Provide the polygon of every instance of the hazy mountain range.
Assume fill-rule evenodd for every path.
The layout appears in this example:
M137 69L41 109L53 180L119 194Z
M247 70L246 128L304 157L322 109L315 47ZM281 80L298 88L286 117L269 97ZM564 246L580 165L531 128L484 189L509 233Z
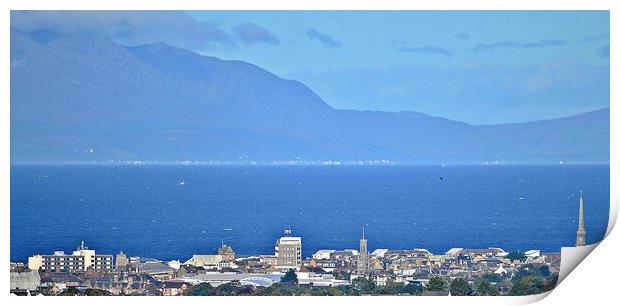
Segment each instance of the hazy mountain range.
M570 117L525 123L493 125L473 125L414 112L377 112L334 109L302 83L282 78L247 62L222 60L160 43L134 47L122 46L103 36L87 35L66 35L42 30L26 33L11 29L11 163L82 162L117 160L146 160L166 162L189 160L247 161L268 162L275 160L334 160L346 162L365 160L389 160L399 163L425 164L434 163L475 163L499 161L510 163L557 163L561 162L609 163L609 108Z

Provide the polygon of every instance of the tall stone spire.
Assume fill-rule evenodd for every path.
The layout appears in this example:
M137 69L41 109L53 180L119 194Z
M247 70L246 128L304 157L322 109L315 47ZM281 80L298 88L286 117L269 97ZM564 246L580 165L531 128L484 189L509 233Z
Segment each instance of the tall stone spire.
M363 225L362 230L362 240L365 240L365 228Z
M367 240L365 238L365 229L366 228L362 227L362 237L360 240L360 250L358 262L357 272L361 274L366 274L368 271L369 264L368 259Z
M584 223L583 200L583 196L581 190L580 193L580 198L579 203L580 201L579 214L579 224L576 237L576 246L585 246L585 237L586 233Z

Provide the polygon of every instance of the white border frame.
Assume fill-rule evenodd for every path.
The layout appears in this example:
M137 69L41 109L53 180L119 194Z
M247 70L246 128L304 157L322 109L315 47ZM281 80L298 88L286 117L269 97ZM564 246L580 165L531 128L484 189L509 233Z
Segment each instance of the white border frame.
M2 150L0 156L0 197L2 205L2 238L0 262L9 263L10 223L9 205L10 153L10 106L8 102L10 98L9 34L10 10L33 9L41 10L45 9L124 10L158 9L175 10L366 10L556 10L610 10L610 50L619 50L618 41L619 17L619 1L607 0L563 0L505 0L499 1L477 0L400 1L396 0L361 0L338 3L333 0L264 0L260 1L244 0L222 0L215 2L192 0L165 1L159 0L135 0L131 1L109 0L103 3L89 3L73 0L46 1L42 0L13 0L0 3L2 10L1 19L4 25L0 31L1 51L2 88L0 92L3 101L0 116ZM618 189L610 188L611 205L607 236L579 267L555 289L543 303L579 303L583 304L615 298L616 278L620 273L620 265L616 263L620 236L611 233L617 218L619 204ZM334 304L349 303L367 304L388 303L403 305L420 303L429 304L452 304L457 303L466 305L493 304L519 304L535 302L548 295L544 294L539 296L519 297L448 297L328 297L233 297L187 297L165 298L135 297L130 302L157 305L182 302L199 304L210 303L226 303L233 305L290 303L300 305L316 304L320 299ZM610 137L610 186L618 186L619 131L618 110L611 102L619 99L617 87L611 86L610 100L611 116ZM0 294L10 304L24 302L45 305L61 305L76 299L97 305L103 305L114 301L119 302L121 297L54 297L32 298L9 297L7 290ZM610 61L610 84L620 84L618 79L619 61L612 55ZM4 273L0 288L9 288L8 272ZM579 252L577 260L590 252Z

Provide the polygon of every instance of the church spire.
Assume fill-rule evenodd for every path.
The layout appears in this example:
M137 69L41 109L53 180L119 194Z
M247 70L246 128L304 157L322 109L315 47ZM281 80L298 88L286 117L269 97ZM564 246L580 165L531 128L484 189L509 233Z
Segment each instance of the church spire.
M365 240L365 226L363 226L362 229L362 240Z
M576 246L585 246L585 237L586 233L585 229L584 220L583 196L582 191L580 191L579 210L579 223L577 233L576 242Z
M358 260L357 272L364 275L368 272L369 264L368 256L367 241L365 237L365 226L363 226L362 229L362 236L360 240L360 250Z

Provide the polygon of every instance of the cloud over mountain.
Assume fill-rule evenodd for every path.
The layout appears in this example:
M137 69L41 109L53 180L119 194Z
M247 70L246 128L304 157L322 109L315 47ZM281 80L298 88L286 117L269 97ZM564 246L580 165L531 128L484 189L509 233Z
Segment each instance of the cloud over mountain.
M201 50L223 45L231 46L235 43L233 37L217 25L209 22L200 22L181 11L11 11L11 27L20 30L28 32L40 29L45 29L64 34L85 34L90 35L94 34L106 36L123 45L137 45L162 41L172 45L195 50Z
M252 45L260 43L263 43L271 45L276 45L280 44L279 39L272 33L266 29L254 23L249 22L245 22L233 28L234 30L243 42L248 45Z
M342 43L334 38L327 34L322 33L314 29L310 29L306 31L306 35L313 40L315 40L326 46L330 48L340 48L342 47Z

